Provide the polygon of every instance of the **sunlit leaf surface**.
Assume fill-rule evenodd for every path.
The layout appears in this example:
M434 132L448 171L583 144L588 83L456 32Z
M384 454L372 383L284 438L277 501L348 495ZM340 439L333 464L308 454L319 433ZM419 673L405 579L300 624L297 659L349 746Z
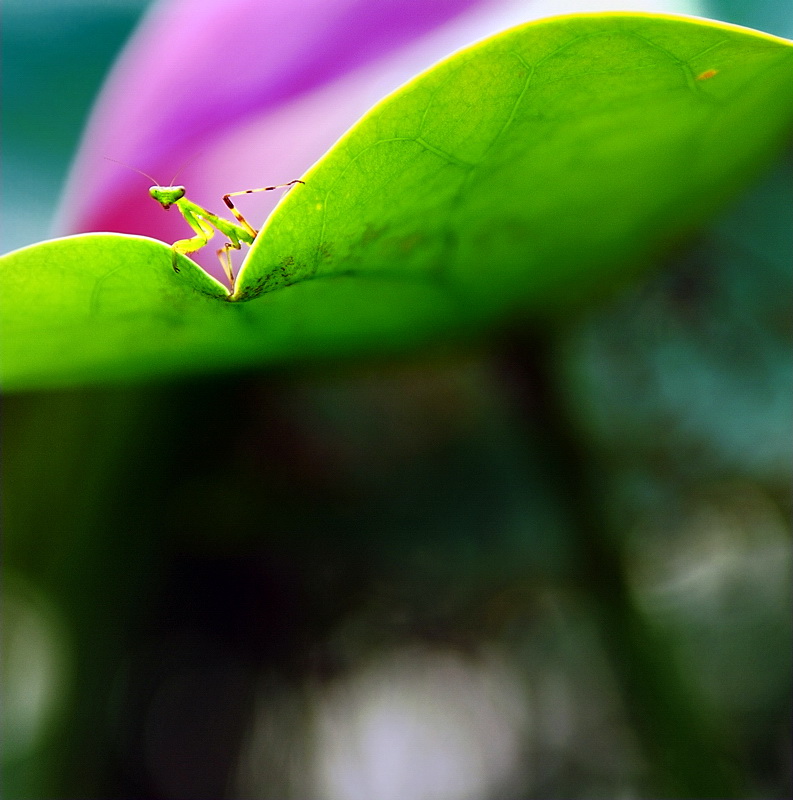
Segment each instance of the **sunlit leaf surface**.
M506 315L554 314L624 278L702 221L755 174L783 144L793 121L793 45L788 41L721 24L655 15L599 14L553 18L513 29L458 54L425 73L373 109L291 191L268 222L244 265L233 297L185 257L173 272L168 247L148 239L106 234L49 241L5 256L0 263L3 384L9 389L141 379L254 364L390 351L422 344L449 332L469 334Z

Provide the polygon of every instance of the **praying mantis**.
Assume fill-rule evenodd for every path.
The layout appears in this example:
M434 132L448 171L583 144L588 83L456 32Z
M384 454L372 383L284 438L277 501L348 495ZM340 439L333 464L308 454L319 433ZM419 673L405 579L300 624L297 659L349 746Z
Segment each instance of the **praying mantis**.
M269 186L229 193L223 196L223 201L236 219L236 223L223 219L187 198L185 185L173 185L176 175L169 186L159 185L156 180L149 175L126 164L122 164L144 176L154 183L149 190L149 195L167 210L174 204L196 235L190 238L178 240L171 245L172 253L172 268L178 273L177 253L188 254L203 248L214 235L216 230L230 239L216 252L229 283L231 294L235 289L235 276L232 268L230 250L241 250L241 243L252 245L258 234L258 230L253 227L236 208L230 198L242 195L291 187L296 184L305 184L303 180L294 180L284 184Z

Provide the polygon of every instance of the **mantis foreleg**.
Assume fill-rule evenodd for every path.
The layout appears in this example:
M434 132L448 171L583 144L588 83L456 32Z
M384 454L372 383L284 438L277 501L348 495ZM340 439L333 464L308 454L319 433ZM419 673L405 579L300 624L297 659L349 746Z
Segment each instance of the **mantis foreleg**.
M209 222L205 221L198 217L189 210L185 209L180 209L185 220L195 232L197 235L189 239L178 240L172 244L172 264L174 271L179 272L176 262L176 254L179 253L187 254L198 250L205 246L209 240L214 236L214 228Z

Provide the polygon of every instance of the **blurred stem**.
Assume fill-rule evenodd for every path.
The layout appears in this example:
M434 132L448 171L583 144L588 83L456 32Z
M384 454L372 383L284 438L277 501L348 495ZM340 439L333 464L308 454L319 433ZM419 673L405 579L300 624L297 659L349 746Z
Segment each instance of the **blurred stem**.
M620 555L619 539L609 528L606 498L610 481L607 468L597 463L593 453L586 447L562 387L558 369L556 339L548 333L515 343L508 354L506 376L529 431L538 443L556 495L569 515L574 551L574 573L571 577L598 623L600 637L626 707L628 717L649 767L648 796L671 798L729 798L746 796L742 782L718 731L708 720L706 712L677 664L671 642L647 620L633 602Z

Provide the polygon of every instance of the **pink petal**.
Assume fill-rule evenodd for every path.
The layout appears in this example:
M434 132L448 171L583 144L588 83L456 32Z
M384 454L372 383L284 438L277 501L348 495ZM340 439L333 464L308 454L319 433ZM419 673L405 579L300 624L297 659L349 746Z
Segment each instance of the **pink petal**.
M483 0L266 0L169 0L154 7L122 55L104 89L89 126L75 169L61 226L69 230L105 229L140 232L143 219L117 207L117 196L140 191L140 180L120 173L121 168L101 159L111 157L154 175L160 182L168 181L184 160L201 155L207 143L255 117L268 113L351 71L371 62Z
M286 2L230 0L187 3L169 0L159 6L139 30L109 79L88 129L64 202L58 230L70 232L105 230L148 235L169 242L192 235L176 208L167 213L148 196L146 179L102 157L116 158L165 182L188 160L179 177L193 200L219 214L224 208L220 198L226 192L288 182L299 177L372 105L406 81L458 48L535 16L530 8L542 14L613 7L606 2L557 2L502 0L293 0ZM254 194L240 202L240 211L258 228L283 192ZM212 245L192 256L215 276L222 274ZM627 3L628 8L665 10L669 2ZM246 21L231 28L229 19ZM235 73L234 64L246 65Z

